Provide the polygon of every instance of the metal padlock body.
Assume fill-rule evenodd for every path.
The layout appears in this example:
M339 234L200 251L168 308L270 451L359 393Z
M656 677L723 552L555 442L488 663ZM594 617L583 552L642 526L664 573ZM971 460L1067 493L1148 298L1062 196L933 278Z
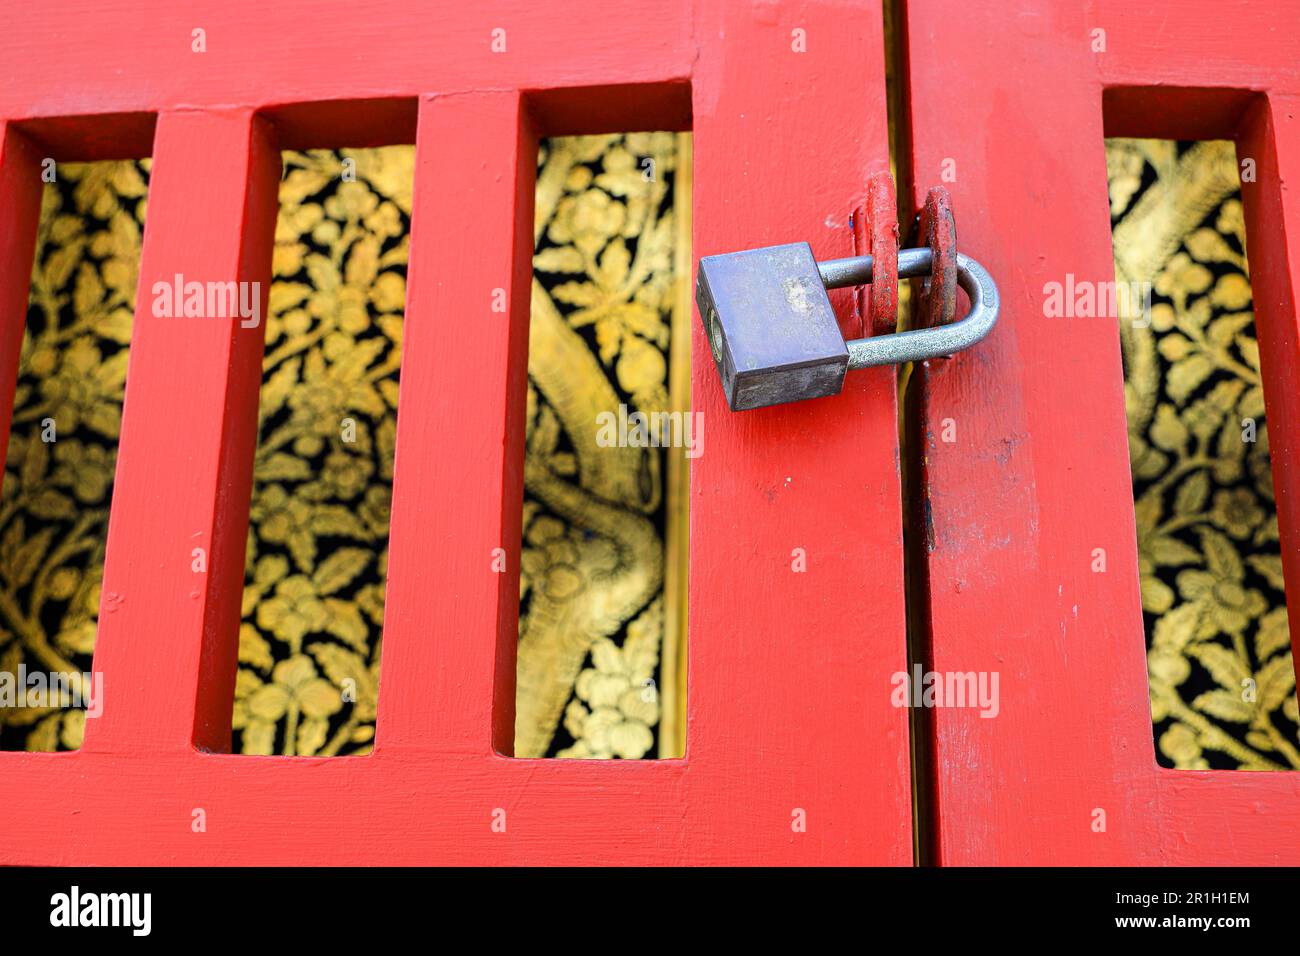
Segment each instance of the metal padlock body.
M809 244L802 242L700 258L695 297L729 406L734 411L838 394L842 388L850 356Z

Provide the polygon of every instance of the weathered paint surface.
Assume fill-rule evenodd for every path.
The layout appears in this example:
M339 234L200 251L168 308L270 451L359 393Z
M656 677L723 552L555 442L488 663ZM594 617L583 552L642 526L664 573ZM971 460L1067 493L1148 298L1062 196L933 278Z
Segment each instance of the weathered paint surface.
M141 294L135 321L95 667L104 673L104 711L77 754L0 754L0 864L773 863L909 863L912 857L906 712L889 704L890 675L904 668L901 536L893 370L858 373L837 397L738 415L728 412L702 333L693 342L693 407L707 416L708 452L692 464L688 747L686 759L621 763L510 759L518 580L492 572L493 548L518 549L535 142L540 134L694 128L696 256L806 239L823 259L853 253L846 217L863 200L868 175L888 167L879 2L798 4L589 0L556 10L530 3L242 2L136 2L13 7L0 40L10 79L0 89L0 386L12 392L36 218L39 157L155 156L140 284L179 272L209 281L268 279L279 149L417 141L417 159L379 715L375 754L361 759L246 757L217 753L227 746L261 341L215 320L155 320ZM196 588L188 556L197 539L210 541L212 570ZM495 288L508 289L509 316L490 311ZM851 321L848 292L833 296L842 322ZM204 29L206 53L192 52L193 30ZM791 570L799 548L808 570Z
M865 289L864 296L869 304L868 320L873 334L887 334L893 330L897 322L898 300L898 270L899 230L897 218L897 198L892 176L882 172L872 176L868 186L867 209L869 236L869 254L873 257L871 282Z
M1080 280L1114 281L1103 136L1236 138L1240 155L1258 159L1258 180L1242 184L1286 578L1294 592L1300 579L1300 349L1295 306L1300 274L1300 201L1293 186L1300 178L1300 3L1205 2L1142 5L1120 0L975 4L960 0L908 0L907 23L913 170L924 187L949 163L962 250L984 261L1001 286L1004 314L982 346L919 372L922 485L933 524L921 609L928 621L928 667L940 671L1000 671L1001 708L997 719L982 719L976 710L941 709L927 715L932 839L937 860L950 864L1293 864L1300 860L1300 774L1166 771L1155 762L1147 684L1119 336L1114 320L1045 319L1043 285L1072 273ZM1106 573L1091 571L1094 548L1106 550ZM940 440L947 419L955 422L956 442Z

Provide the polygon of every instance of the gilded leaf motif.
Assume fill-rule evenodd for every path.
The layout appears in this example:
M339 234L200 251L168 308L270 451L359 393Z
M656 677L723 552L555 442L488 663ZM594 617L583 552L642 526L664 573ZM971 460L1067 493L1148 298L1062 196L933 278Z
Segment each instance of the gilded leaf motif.
M1181 768L1300 769L1295 684L1268 453L1268 438L1256 343L1235 155L1231 142L1181 144L1143 140L1112 140L1107 142L1117 279L1151 281L1156 292L1149 325L1125 322L1122 329L1143 607L1150 649L1148 663L1158 756L1162 763Z

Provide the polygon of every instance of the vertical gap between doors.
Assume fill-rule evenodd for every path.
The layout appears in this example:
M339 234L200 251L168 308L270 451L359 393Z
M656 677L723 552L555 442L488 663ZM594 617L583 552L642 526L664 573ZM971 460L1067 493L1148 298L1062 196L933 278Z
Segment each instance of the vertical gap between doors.
M913 388L913 367L909 362L898 369L898 427L903 516L905 612L908 674L919 664L924 668L930 657L929 585L927 558L930 518L923 477L924 415L919 388ZM913 244L912 225L915 213L911 144L912 130L909 109L906 0L883 0L890 161L897 186L897 219L900 225L900 248ZM909 708L909 734L913 824L913 864L926 867L935 863L934 818L931 796L933 780L930 713L926 708ZM898 329L910 328L911 282L899 282Z

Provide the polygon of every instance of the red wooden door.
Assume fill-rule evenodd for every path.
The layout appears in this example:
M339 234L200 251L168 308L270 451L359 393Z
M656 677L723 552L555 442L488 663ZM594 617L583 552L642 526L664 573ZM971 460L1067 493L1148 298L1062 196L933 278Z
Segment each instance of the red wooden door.
M1300 580L1300 432L1300 359L1296 319L1300 201L1287 185L1300 179L1300 33L1298 4L1135 4L1121 0L979 4L958 0L908 0L907 21L912 166L920 183L949 168L962 248L974 249L1002 286L1003 315L983 348L921 372L918 462L928 536L920 601L930 639L926 666L936 671L1000 671L1002 700L995 720L971 710L935 709L927 736L935 858L946 864L1293 864L1300 855L1300 773L1171 770L1157 767L1153 744L1119 335L1115 319L1048 317L1043 309L1047 283L1114 281L1103 136L1236 139L1238 155L1256 162L1255 176L1242 183L1283 558L1288 585ZM940 437L951 419L957 440Z
M416 142L417 159L378 728L372 756L329 759L228 755L244 547L263 340L232 322L157 319L138 296L94 665L103 676L103 709L75 754L0 753L1 864L528 863L908 863L912 860L907 712L890 705L890 678L905 662L894 376L887 368L854 374L842 397L736 415L726 409L701 332L695 329L693 409L703 412L709 441L692 468L687 756L680 760L612 762L511 759L518 581L491 568L495 547L518 556L533 180L539 135L691 127L695 136L695 256L803 239L823 258L853 253L849 213L862 202L868 175L888 167L880 4L577 1L558 11L546 5L289 1L272 4L151 3L11 8L0 45L12 77L0 90L0 386L6 435L45 156L62 161L151 154L154 162L139 288L176 275L268 283L280 149ZM209 571L196 589L189 558L196 541L210 547ZM862 334L847 294L839 294L845 333ZM491 311L496 289L508 289L508 316ZM193 51L194 30L205 30L206 51Z

